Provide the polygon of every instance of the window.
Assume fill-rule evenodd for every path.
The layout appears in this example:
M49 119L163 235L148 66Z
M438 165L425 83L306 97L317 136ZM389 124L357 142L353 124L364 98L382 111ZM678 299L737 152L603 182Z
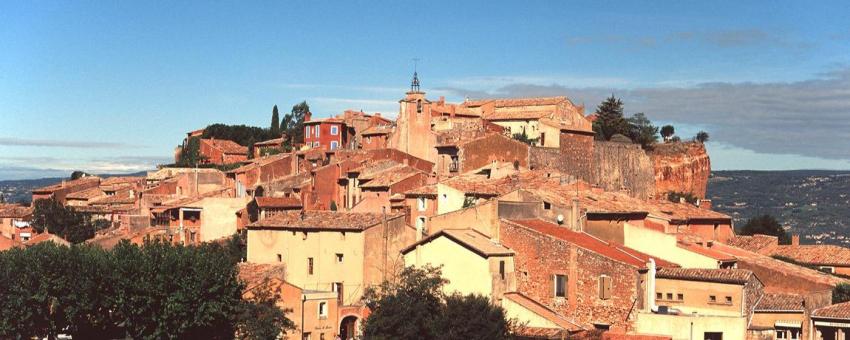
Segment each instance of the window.
M677 296L677 300L679 301L683 301L683 295L682 293L678 293Z
M610 299L611 295L612 281L610 276L604 275L599 276L599 298L603 300Z
M325 333L320 333L320 338L318 339L322 340L325 340Z
M425 197L420 197L417 199L418 205L418 210L421 211L425 211L427 206L427 201Z
M340 306L343 302L343 294L344 288L343 283L339 282L335 282L332 286L332 291L337 293L337 299Z
M309 275L313 275L314 271L314 260L311 256L309 259L308 257L308 273Z
M505 261L499 261L499 272L501 280L505 280Z
M313 147L319 147L320 145L321 144L317 141L315 142L313 142ZM315 162L314 165L315 167Z
M710 295L709 298L709 303L716 303L717 301L716 296L712 295Z
M667 292L666 297L668 301L672 301L673 299L673 295L672 293L668 293Z
M726 296L725 299L726 304L732 304L732 297L730 296Z
M327 308L327 303L323 301L318 303L318 314L319 318L323 318L321 319L327 318L328 313Z
M338 142L336 141L331 141L330 144L330 149L333 150L337 149L338 147Z
M663 296L662 293L658 292L656 294L656 299L658 300L662 300Z
M336 253L336 259L338 263L342 263L343 261L344 255L341 253Z
M371 136L367 136L365 141L366 141L367 144L371 144Z
M330 127L330 134L333 135L338 135L338 126L334 125Z
M314 129L315 135L316 138L320 137L320 126L316 126Z
M567 287L566 288L567 280L567 275L557 274L554 277L554 297L566 297Z
M547 210L551 210L551 203L547 202L544 201L543 204L544 209Z
M419 216L416 221L416 227L417 231L422 232L426 231L425 230L425 227L426 217L422 216Z
M278 252L277 257L277 262L282 262L282 254L279 254Z
M307 332L303 333L303 340L311 340L311 334L310 332Z

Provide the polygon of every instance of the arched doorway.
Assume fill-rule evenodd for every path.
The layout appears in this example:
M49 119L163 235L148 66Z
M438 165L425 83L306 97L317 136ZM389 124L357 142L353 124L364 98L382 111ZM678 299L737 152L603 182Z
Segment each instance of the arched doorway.
M343 318L340 324L340 338L344 340L355 339L357 332L357 323L358 317L350 315Z

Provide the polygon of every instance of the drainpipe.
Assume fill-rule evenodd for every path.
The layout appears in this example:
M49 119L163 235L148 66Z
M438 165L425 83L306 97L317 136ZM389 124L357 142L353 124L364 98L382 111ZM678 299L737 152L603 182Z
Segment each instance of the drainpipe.
M306 298L306 295L302 294L301 309L301 339L305 338L304 337L304 333L305 329L304 324L304 310Z
M658 311L656 304L655 297L656 275L656 265L654 259L650 258L648 263L647 282L648 306L650 311L654 313Z

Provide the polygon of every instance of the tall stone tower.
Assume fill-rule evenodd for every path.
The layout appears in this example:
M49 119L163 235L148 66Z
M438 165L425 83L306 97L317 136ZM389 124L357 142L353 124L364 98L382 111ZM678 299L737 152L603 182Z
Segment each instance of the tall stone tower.
M411 83L410 90L406 94L404 98L399 101L400 105L399 113L396 122L396 129L390 140L390 147L395 148L419 158L434 162L436 159L436 150L434 149L436 142L436 137L431 130L431 102L425 98L425 93L420 90L420 85L417 72L414 72L413 79Z

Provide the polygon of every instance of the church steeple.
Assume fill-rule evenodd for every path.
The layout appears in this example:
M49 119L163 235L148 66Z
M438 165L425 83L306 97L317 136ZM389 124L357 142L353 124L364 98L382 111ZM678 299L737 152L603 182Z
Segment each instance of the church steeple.
M411 92L420 92L420 83L419 81L417 72L415 70L413 77L413 79L411 85Z

